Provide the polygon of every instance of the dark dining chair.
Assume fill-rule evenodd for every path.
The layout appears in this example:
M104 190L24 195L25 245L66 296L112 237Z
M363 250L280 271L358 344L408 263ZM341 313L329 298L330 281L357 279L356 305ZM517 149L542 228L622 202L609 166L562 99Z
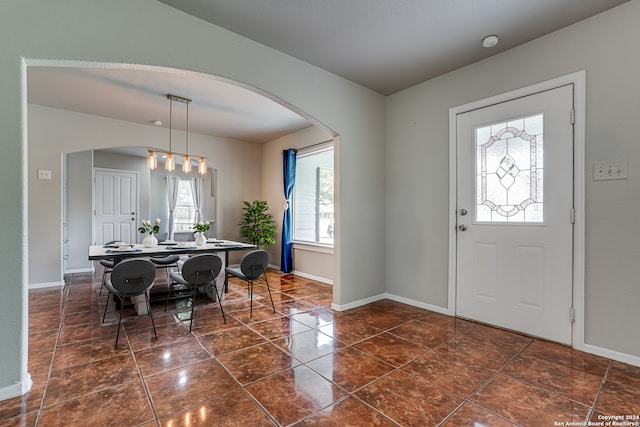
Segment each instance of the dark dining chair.
M156 268L149 260L143 259L127 259L116 264L111 272L109 279L106 280L105 285L108 291L120 300L119 318L115 346L117 349L120 328L122 321L122 315L125 299L145 295L145 299L148 313L151 319L154 334L157 340L157 335L155 325L150 307L148 293L155 280ZM107 298L103 318L103 323L105 318L110 298Z
M254 250L244 255L238 268L226 267L225 271L226 273L239 278L247 282L248 290L250 301L250 319L252 316L253 287L255 281L263 278L266 284L274 313L275 313L275 308L266 274L266 270L269 263L269 253L264 250Z
M213 289L221 311L224 322L226 325L226 320L223 308L221 303L222 297L222 289L218 290L216 278L220 272L222 267L222 262L221 258L213 254L199 254L191 257L185 261L180 272L173 272L169 274L172 281L171 288L175 288L174 285L178 284L190 291L188 296L191 298L191 307L190 332L192 329L197 292L199 291L205 294L205 303L208 296L208 290ZM167 296L167 305L170 298L171 292Z

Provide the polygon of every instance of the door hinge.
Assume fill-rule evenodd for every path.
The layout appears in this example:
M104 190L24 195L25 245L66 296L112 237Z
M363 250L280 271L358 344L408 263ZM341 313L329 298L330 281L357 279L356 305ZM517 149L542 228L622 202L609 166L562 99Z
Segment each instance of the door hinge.
M570 309L569 318L570 322L573 323L575 322L575 310L572 306Z
M574 125L575 123L575 109L571 109L570 114L570 124Z
M571 224L575 224L575 210L573 207L570 212L570 218Z

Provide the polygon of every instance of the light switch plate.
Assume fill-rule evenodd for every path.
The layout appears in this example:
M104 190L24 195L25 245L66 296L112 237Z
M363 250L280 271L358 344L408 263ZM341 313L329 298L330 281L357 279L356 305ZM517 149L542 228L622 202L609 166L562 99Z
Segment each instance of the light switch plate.
M623 162L607 163L598 163L594 164L593 177L593 181L606 180L613 180L628 179L628 161L621 161Z
M51 172L50 170L46 170L38 169L38 179L43 180L51 180Z

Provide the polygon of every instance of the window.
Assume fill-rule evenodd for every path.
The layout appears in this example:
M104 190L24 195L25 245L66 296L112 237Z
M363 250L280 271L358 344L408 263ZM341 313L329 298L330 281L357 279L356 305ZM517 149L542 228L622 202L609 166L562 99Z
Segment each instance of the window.
M296 177L293 196L293 241L333 245L334 239L334 178L333 159L334 153L332 145L328 149L326 146L312 152L298 153L296 161Z
M195 208L193 199L192 190L189 180L178 180L178 189L177 202L174 211L174 232L185 231L189 231L193 224L195 216Z

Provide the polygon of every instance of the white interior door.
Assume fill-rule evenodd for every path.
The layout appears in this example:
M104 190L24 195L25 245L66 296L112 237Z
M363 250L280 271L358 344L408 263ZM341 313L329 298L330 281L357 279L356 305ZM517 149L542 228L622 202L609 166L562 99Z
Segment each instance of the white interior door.
M571 345L573 202L573 85L561 87L457 115L457 216L456 315Z
M130 243L136 243L137 235L137 174L133 172L125 172L105 170L96 170L94 191L95 205L95 243L99 244L114 240Z

